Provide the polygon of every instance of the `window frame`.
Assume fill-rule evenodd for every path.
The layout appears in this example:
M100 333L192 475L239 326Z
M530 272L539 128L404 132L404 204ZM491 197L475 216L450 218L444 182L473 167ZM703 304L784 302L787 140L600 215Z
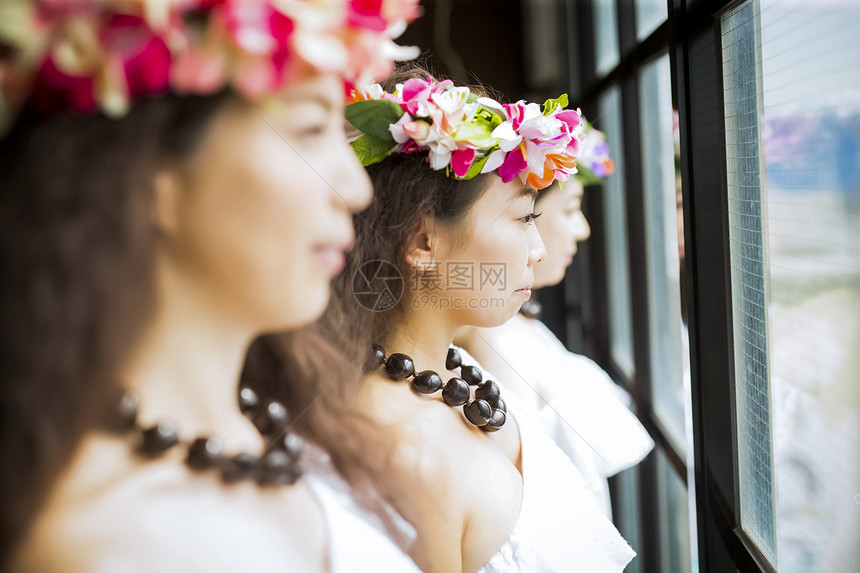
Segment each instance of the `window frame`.
M636 39L635 0L616 0L620 60L615 68L602 76L595 74L594 0L564 0L560 2L568 40L568 71L574 78L572 100L582 107L586 117L595 117L599 95L615 84L621 89L624 136L625 174L630 278L635 287L631 293L635 374L629 380L613 361L610 354L605 240L599 231L581 247L591 280L582 302L585 349L621 385L631 391L638 416L681 480L687 484L686 453L676 449L653 409L650 360L644 202L642 169L639 74L644 65L668 52L670 60L673 108L678 110L681 146L681 170L685 250L685 292L688 321L692 398L695 504L699 571L776 571L740 527L731 290L721 32L720 16L745 0L667 0L668 19L641 42ZM643 536L640 557L643 571L662 571L659 548L657 457L652 453L639 467L640 530ZM602 221L603 202L600 193L587 193L583 207L589 220Z

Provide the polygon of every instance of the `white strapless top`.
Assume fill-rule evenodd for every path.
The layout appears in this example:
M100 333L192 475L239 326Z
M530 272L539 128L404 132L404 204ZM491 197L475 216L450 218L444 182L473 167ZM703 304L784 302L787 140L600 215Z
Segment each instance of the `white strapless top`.
M578 472L559 449L536 427L525 418L516 417L520 427L522 450L523 491L521 510L515 526L508 540L494 557L480 569L479 573L619 573L636 555L603 512Z
M629 396L596 364L588 358L570 352L541 321L518 315L502 326L477 331L483 342L492 349L483 353L487 358L482 362L497 376L495 380L509 392L514 393L544 431L571 460L584 477L588 486L598 499L605 514L612 518L607 478L640 462L654 447L653 440L629 408Z
M499 551L478 573L619 573L636 555L605 514L580 473L566 456L544 432L535 419L523 410L519 399L507 391L503 384L499 384L510 415L516 420L520 434L523 488L520 512L511 535ZM464 364L479 365L467 352L461 349ZM485 370L485 378L497 379Z
M385 532L380 520L371 513L359 507L350 495L348 485L329 467L318 465L303 475L302 479L317 497L323 510L329 541L329 573L421 573L417 566L392 540ZM414 541L414 529L389 507L388 514L399 530L398 535L402 544L406 545ZM308 457L303 454L303 460Z

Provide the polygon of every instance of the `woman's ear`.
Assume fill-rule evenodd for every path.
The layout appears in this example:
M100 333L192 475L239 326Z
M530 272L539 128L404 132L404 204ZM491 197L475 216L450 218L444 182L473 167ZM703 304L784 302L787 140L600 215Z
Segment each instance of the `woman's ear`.
M163 233L167 235L174 234L179 228L179 196L181 189L178 174L168 169L161 169L156 174L153 180L152 223Z
M422 223L418 231L411 236L406 253L406 261L410 266L419 271L429 270L434 265L434 241L431 233L427 225Z

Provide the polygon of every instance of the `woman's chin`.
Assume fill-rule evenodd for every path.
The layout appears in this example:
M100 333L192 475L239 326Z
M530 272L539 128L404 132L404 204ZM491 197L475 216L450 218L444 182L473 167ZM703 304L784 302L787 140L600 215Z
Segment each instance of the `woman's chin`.
M515 301L510 301L504 308L496 309L491 313L482 313L463 326L472 326L482 328L491 328L500 326L506 323L510 320L518 313L523 302L522 297Z
M555 270L551 275L547 273L542 276L537 276L534 288L535 290L546 287L556 286L562 282L566 275L567 266L563 266Z
M269 332L285 332L295 330L312 324L318 320L326 310L330 297L330 289L327 282L325 288L306 292L300 297L293 298L293 303L269 315L275 320L270 320L265 330Z

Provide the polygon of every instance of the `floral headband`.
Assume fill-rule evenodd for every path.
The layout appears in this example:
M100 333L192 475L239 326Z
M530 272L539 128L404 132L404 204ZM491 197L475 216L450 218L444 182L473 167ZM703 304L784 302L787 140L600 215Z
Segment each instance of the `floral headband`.
M349 88L382 78L392 70L392 61L416 57L417 49L398 46L392 41L419 13L418 0L3 0L0 10L0 130L11 123L18 108L29 99L43 112L66 107L84 113L99 109L113 117L125 115L135 97L166 92L211 94L229 85L251 100L280 90L290 82L302 64L323 71L340 73Z
M577 172L576 161L581 152L582 123L580 110L564 110L568 103L566 95L545 102L542 108L537 104L523 101L503 105L490 98L476 96L466 87L455 87L450 80L438 82L430 78L409 80L395 89L394 93L386 93L377 83L365 91L354 94L357 101L346 106L345 117L362 134L351 143L362 164L366 166L380 161L393 153L411 153L428 150L430 167L435 170L444 169L458 179L471 179L479 174L496 171L505 183L519 177L521 182L537 189L546 188L556 180L563 182Z
M575 178L584 185L591 185L599 183L607 176L614 173L614 162L609 156L609 147L605 140L605 134L595 128L588 122L583 119L585 127L582 142L581 154L578 160L578 172Z

